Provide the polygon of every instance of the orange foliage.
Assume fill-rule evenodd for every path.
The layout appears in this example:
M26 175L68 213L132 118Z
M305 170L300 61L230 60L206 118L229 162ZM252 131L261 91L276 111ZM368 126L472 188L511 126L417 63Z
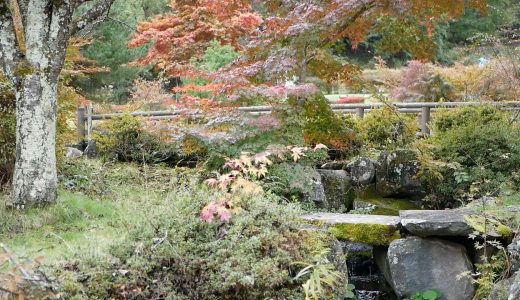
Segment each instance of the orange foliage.
M239 39L256 34L258 27L262 21L261 15L252 12L251 1L239 0L175 0L170 4L175 12L159 16L151 22L145 22L140 24L138 29L140 33L135 35L129 46L135 47L154 42L149 51L147 56L136 62L140 64L156 63L158 67L167 70L172 76L183 76L198 71L189 64L191 59L200 57L208 47L211 41L216 40L225 45L231 45L237 49L242 49Z

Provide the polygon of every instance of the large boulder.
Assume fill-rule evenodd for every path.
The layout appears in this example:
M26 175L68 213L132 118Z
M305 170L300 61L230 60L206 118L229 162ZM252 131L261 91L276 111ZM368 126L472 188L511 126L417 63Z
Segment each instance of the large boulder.
M416 178L419 170L419 163L416 152L409 150L397 150L392 152L384 151L380 154L377 162L376 177L376 189L379 194L385 197L397 196L400 197L415 197L419 198L425 195L425 191L421 184L421 182Z
M408 210L400 211L401 224L406 230L414 235L423 237L430 236L460 236L467 237L476 231L482 233L486 228L488 236L497 238L502 237L509 237L512 231L506 226L495 220L488 218L487 220L479 213L473 210L461 209L459 210Z
M343 209L350 209L352 205L353 201L355 197L355 192L352 185L351 179L348 175L346 171L342 170L318 170L318 172L321 176L321 181L322 181L326 199L325 203L325 209L334 209L338 210Z
M409 238L394 240L390 245L385 259L382 264L381 259L377 260L386 277L397 295L401 298L411 297L418 292L422 292L432 289L438 289L443 293L442 300L471 300L476 290L470 276L460 276L461 274L473 272L473 268L464 246L459 244L439 239L433 238L407 237Z
M366 157L361 157L348 164L346 168L351 177L353 184L357 186L365 186L371 184L375 182L376 170L376 163L370 159Z

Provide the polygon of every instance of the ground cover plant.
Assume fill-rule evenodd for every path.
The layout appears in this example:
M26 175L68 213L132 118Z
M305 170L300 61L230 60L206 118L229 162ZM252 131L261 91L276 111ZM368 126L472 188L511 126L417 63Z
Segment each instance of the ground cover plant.
M297 205L288 203L273 194L263 193L248 197L235 198L235 209L229 220L207 222L201 216L201 208L226 196L201 182L195 171L120 164L103 165L98 162L76 162L67 163L63 173L63 189L58 203L53 207L21 213L14 213L4 206L0 211L4 220L0 237L15 251L31 257L43 256L39 268L53 275L56 292L69 299L102 299L133 296L146 298L165 297L180 299L202 298L206 299L282 297L300 300L304 292L301 280L292 280L299 269L292 262L312 260L312 252L323 250L328 237L319 237L301 230L297 218L302 211ZM325 293L333 293L327 287Z

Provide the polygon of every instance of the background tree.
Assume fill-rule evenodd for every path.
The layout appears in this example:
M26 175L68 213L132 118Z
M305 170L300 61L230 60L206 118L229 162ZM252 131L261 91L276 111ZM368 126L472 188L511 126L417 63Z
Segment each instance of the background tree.
M130 96L134 80L140 77L149 78L153 76L147 67L127 65L132 61L147 54L147 46L128 48L128 44L136 32L138 23L148 19L172 9L168 6L170 0L116 0L112 6L106 20L92 31L92 44L85 46L83 52L84 56L97 62L98 66L108 68L103 72L94 73L87 77L78 78L73 84L81 88L83 94L88 98L95 101L112 102L120 104L125 103Z
M15 169L13 179L13 200L15 207L24 208L28 205L42 205L55 200L57 195L56 136L57 101L59 76L64 64L69 37L98 21L108 11L114 0L101 0L90 4L89 8L79 18L73 18L74 13L81 5L91 1L79 0L65 0L61 1L43 0L0 0L0 60L4 73L9 79L16 93L16 138L17 144Z

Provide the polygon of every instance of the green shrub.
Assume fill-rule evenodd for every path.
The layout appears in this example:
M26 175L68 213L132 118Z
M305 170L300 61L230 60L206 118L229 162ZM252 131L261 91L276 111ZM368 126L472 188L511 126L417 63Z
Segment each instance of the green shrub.
M400 114L394 111L394 109L389 107L383 107L385 108L373 110L362 119L358 120L355 124L357 130L362 137L364 143L368 146L378 149L383 149L403 147L409 145L413 141L418 130L417 122L413 116Z
M235 199L241 208L233 213L229 222L203 222L199 213L204 206L223 197L220 193L211 191L194 181L189 180L174 187L163 200L156 200L152 203L144 204L142 217L129 224L127 237L113 246L110 253L114 258L106 259L84 260L75 270L63 271L58 276L65 281L62 292L68 299L118 299L122 298L159 299L303 299L302 282L292 280L299 270L293 265L293 261L305 261L310 258L312 240L301 231L298 216L302 213L295 205L280 203L280 199L269 193Z
M493 122L501 122L506 121L508 115L503 113L502 111L495 107L491 106L475 106L473 107L463 107L455 109L447 110L436 113L433 124L434 130L437 134L442 134L447 131L456 127L460 127L472 125L474 124L487 125Z
M446 113L435 118L434 127L437 133L426 140L423 155L423 167L422 178L438 200L467 200L490 194L494 195L498 194L504 185L515 181L520 162L520 129L517 124L511 124L508 118L511 114L492 108L477 107L459 109Z
M125 115L105 122L103 132L96 133L95 136L100 152L108 158L124 162L132 162L157 163L172 160L177 153L173 150L174 146L167 144L158 137L144 131L140 120L130 115Z

